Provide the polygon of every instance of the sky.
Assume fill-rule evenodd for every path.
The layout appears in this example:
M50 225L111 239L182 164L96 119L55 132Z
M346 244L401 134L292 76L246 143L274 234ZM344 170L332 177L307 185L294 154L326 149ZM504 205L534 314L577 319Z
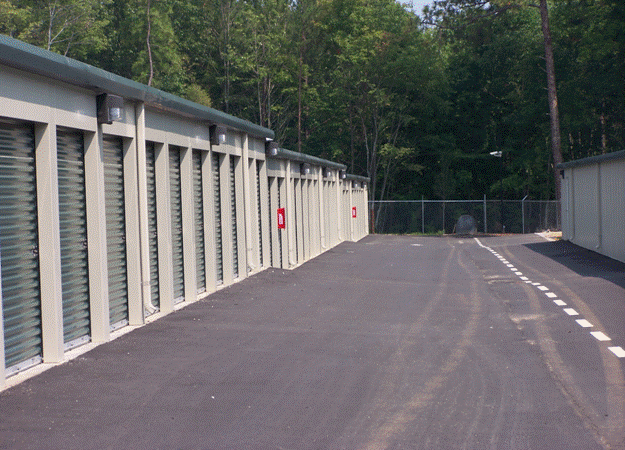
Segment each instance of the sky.
M409 3L413 5L413 10L420 15L424 6L432 3L433 0L405 0L406 3Z

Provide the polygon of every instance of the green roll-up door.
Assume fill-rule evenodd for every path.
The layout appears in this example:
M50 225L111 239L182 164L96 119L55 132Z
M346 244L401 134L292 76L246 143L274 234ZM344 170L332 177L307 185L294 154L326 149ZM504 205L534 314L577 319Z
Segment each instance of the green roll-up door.
M83 133L74 130L57 129L57 138L58 189L59 195L59 223L61 258L63 319L64 341L67 347L72 347L87 340L90 333L90 314L88 266L87 231L85 181Z
M113 329L128 324L128 299L127 274L125 208L125 200L123 166L123 143L121 138L110 136L103 136L106 214L109 302L110 323Z
M174 287L174 303L178 303L184 300L184 269L183 246L182 208L181 185L181 160L180 149L176 147L170 147L169 154L170 196L171 218L172 246L173 275Z
M274 227L273 222L274 224L274 215L278 212L274 212L271 200L272 194L271 186L274 179L276 178L270 177L267 178L268 190L268 196L267 203L268 201L269 219L269 267L273 266L273 238L272 236Z
M285 232L285 229L278 229L278 238L280 262L280 268L284 268L283 253L283 248L282 244L283 238L283 232ZM281 193L283 186L284 182L284 178L277 178L278 184L278 208L282 208L284 207L282 203L281 197ZM276 212L272 213L276 215ZM285 213L288 214L288 212Z
M159 285L158 251L157 216L155 156L155 150L154 143L148 142L146 145L146 167L147 189L148 224L149 242L150 276L151 303L155 308L160 308Z
M1 121L0 129L0 252L2 283L2 307L4 331L5 365L9 373L41 361L42 347L40 281L39 272L37 212L34 130L31 125L21 123Z
M202 166L202 153L198 151L193 151L193 175L195 219L195 232L196 254L196 276L198 293L205 292L206 288L205 255L204 224L204 216Z
M233 278L237 278L239 274L238 255L237 217L236 210L237 205L236 198L236 181L235 170L236 166L235 157L230 156L230 192L232 235L232 258Z
M216 273L216 282L218 285L223 283L223 260L222 237L221 206L220 166L220 156L216 153L212 153L211 158L211 164L213 175L214 203L214 209L215 215L214 219L215 241L215 245L216 253L215 257Z
M261 161L256 160L256 186L257 206L258 228L259 233L258 234L259 261L261 267L264 267L263 250L263 226L262 228L263 221L261 205L261 194L260 190L261 186L260 181Z

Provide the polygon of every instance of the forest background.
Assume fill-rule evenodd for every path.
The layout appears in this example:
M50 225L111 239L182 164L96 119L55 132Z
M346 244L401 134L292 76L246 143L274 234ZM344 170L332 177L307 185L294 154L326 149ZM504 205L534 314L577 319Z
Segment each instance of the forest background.
M393 0L0 0L0 33L5 34L273 129L280 146L346 164L350 173L371 177L370 199L481 199L483 195L513 199L555 199L544 41L539 10L530 0L436 0L422 12ZM625 3L621 0L548 0L558 99L562 153L564 161L625 149ZM491 157L490 152L501 152L502 158Z

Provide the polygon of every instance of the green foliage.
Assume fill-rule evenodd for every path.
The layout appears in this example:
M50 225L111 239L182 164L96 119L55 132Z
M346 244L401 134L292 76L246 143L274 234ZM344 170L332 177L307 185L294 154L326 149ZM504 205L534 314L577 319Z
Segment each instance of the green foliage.
M55 0L0 0L0 32L218 109L273 129L281 146L345 163L353 174L371 176L371 199L468 198L494 197L547 199L554 196L543 44L539 13L530 0L435 0L422 19L396 0ZM571 159L622 149L625 143L625 62L625 6L621 0L549 0L564 158ZM495 159L489 153L501 151L504 157Z

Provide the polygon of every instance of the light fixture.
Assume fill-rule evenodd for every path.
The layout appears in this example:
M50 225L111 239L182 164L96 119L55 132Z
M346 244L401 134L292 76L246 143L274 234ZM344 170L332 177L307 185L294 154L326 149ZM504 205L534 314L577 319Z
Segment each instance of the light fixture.
M362 184L362 188L365 189L366 189L367 185L366 182L363 182Z
M302 163L300 166L300 174L303 175L309 175L311 172L311 168L310 164L306 163Z
M496 157L502 157L502 151L494 151L489 153L491 154L489 155Z
M113 121L120 121L122 117L124 102L122 97L115 95L105 93L99 95L96 97L97 109L97 117L98 123L112 124Z
M218 145L226 143L227 129L225 126L219 125L212 125L210 128L210 143L213 145Z
M339 174L340 179L346 179L346 175L347 175L345 170L341 170L340 169Z
M323 178L328 178L331 174L330 170L328 168L324 167L322 169L322 174Z
M274 141L267 141L265 144L265 150L266 156L277 156L279 147L278 143Z

